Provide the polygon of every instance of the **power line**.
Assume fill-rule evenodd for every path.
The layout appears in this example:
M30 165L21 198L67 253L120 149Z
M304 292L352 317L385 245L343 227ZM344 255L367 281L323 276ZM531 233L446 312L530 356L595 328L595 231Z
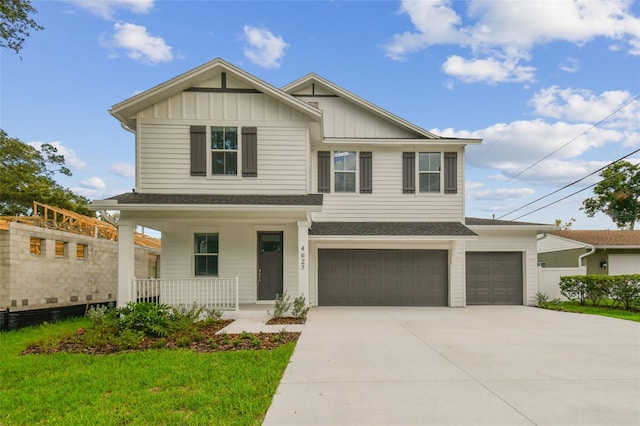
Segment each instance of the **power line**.
M599 169L594 171L589 174L550 193L543 196L520 207L502 215L498 219L502 218L525 208L535 203L544 199L561 191L582 181L591 176L622 160L640 151L640 148L604 166Z
M504 182L505 184L520 176L537 165L551 156L564 148L579 138L604 122L638 99L640 95L638 95L633 98L615 110L610 114L596 123L591 126L558 148L534 163L515 175L510 178Z
M513 221L515 221L523 217L527 216L557 203L571 197L592 187L593 187L599 183L603 182L611 178L607 178L579 190L562 198L552 202L546 205L525 214L513 219Z

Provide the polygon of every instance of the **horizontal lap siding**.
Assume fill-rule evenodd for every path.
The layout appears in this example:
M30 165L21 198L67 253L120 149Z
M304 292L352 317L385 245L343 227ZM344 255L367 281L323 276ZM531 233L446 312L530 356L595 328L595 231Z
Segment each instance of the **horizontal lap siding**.
M372 151L372 194L353 193L347 194L333 192L333 186L330 193L324 194L323 208L322 213L313 213L313 219L320 221L387 221L391 220L404 221L463 221L463 191L459 190L457 194L402 194L402 149L395 150L367 147L347 146L337 148L333 146L327 149L366 151ZM458 155L458 189L462 187L462 155ZM312 190L317 192L317 174L312 172ZM317 164L317 152L313 152L314 169Z
M244 223L233 223L203 219L194 221L192 225L186 224L177 225L170 231L162 232L162 278L188 278L193 277L193 265L194 259L192 243L194 232L206 232L219 233L219 276L223 278L233 278L238 275L240 290L240 303L255 303L257 290L256 280L257 248L257 231L262 230L274 230L274 226L263 226ZM297 294L298 290L297 263L297 227L294 223L278 227L284 234L284 252L283 267L284 289L290 294Z
M242 178L238 176L208 177L190 177L190 157L189 124L174 124L150 123L140 125L140 191L145 192L170 193L174 192L189 193L247 194L252 193L279 194L306 194L308 147L307 131L305 127L262 127L258 125L258 176ZM209 121L210 125L217 124Z

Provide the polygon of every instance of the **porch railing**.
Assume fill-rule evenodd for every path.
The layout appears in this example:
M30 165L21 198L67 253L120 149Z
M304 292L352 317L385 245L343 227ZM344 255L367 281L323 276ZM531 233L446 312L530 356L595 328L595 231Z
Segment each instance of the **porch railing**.
M173 279L163 278L133 279L133 300L150 302L183 308L201 307L220 310L239 310L239 281L237 276L233 278L195 278Z

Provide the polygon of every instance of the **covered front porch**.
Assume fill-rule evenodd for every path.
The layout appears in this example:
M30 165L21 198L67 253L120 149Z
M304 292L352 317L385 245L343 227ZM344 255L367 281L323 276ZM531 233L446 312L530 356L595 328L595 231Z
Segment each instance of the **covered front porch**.
M231 312L254 310L267 311L277 295L285 292L293 298L303 294L309 302L308 232L310 225L310 212L321 209L322 196L309 195L293 196L173 196L165 194L134 194L119 198L116 203L105 200L95 204L94 208L109 206L109 210L120 210L118 245L118 283L117 304L121 306L129 302L143 300L189 308L194 306ZM134 277L134 232L138 225L161 231L161 268L158 278ZM161 200L177 203L159 205L152 203ZM181 204L187 201L201 204Z

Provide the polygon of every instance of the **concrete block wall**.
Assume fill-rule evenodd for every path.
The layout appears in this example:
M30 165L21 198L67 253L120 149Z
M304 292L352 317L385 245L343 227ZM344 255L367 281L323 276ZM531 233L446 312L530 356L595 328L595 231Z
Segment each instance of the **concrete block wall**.
M112 301L116 299L117 279L117 242L12 222L8 231L0 231L8 241L8 252L3 253L3 263L7 263L7 277L3 272L0 284L0 309L20 310L46 308L92 302ZM141 271L148 271L149 253L159 257L159 251L136 246L136 261ZM40 256L30 253L30 240L33 237L42 239L42 248ZM66 243L65 256L56 256L55 249L56 241L62 241ZM76 248L79 243L87 246L86 258L77 258ZM4 247L0 239L0 251ZM148 277L146 272L141 276Z

